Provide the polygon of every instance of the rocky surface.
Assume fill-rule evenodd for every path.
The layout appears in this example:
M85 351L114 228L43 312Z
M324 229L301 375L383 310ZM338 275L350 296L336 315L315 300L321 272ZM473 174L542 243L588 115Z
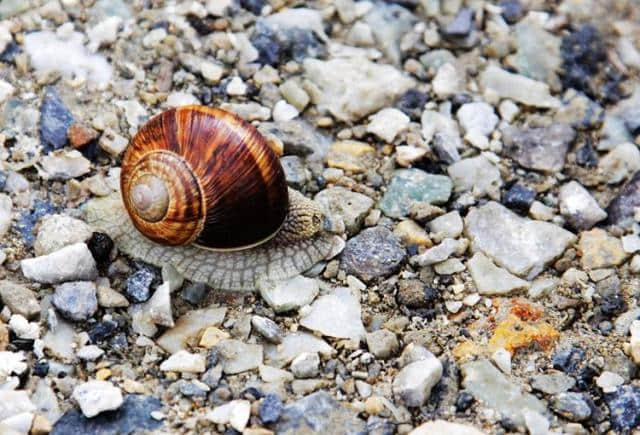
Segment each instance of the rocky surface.
M640 428L640 309L638 305L640 282L640 9L639 1L439 0L155 0L151 2L114 0L2 0L0 10L0 434L242 433L247 434L541 434L630 433ZM151 117L168 108L190 104L215 105L234 112L257 127L279 151L287 183L318 203L326 215L324 226L340 240L331 258L286 281L261 281L255 292L232 293L189 281L168 265L158 268L123 254L117 243L83 219L86 201L118 193L122 158L130 138Z

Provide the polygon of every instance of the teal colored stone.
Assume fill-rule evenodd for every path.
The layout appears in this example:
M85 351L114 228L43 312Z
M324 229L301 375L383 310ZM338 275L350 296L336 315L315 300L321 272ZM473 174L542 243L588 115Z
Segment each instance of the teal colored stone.
M396 171L385 194L381 200L378 206L384 214L390 217L399 218L407 216L411 202L424 202L432 204L442 204L448 201L452 190L452 182L450 178L446 176L429 174L421 170L420 169L401 169Z

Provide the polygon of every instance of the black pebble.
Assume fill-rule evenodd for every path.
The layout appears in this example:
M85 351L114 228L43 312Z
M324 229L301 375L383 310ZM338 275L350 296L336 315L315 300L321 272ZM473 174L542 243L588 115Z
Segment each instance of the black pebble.
M45 360L41 361L39 361L35 363L33 368L33 372L36 376L43 377L47 376L47 375L49 371L49 362Z
M429 100L428 94L419 91L415 89L410 89L401 96L396 102L395 107L399 109L413 120L417 120L420 119L422 113L425 105Z
M207 293L208 288L205 284L201 283L192 283L183 289L181 295L183 299L194 305L200 304L204 299Z
M585 358L585 351L577 347L573 347L569 349L564 349L555 353L552 359L553 368L560 370L568 374L575 374L580 364Z
M586 24L564 37L561 43L561 51L563 59L563 68L562 83L565 88L573 88L581 91L592 97L594 93L591 87L591 78L597 74L602 64L607 58L605 47L597 30L591 25Z
M627 304L624 299L620 294L612 294L604 297L600 306L602 314L608 317L612 317L622 313L627 310Z
M456 405L456 411L461 413L465 411L473 404L474 400L473 396L469 393L463 390L458 396L456 400L455 407Z
M591 139L586 140L584 145L579 148L576 152L576 163L581 166L587 168L593 168L597 166L598 162L598 157L596 152L593 147Z
M118 324L114 321L110 320L106 320L93 326L89 332L89 336L92 343L97 343L107 339L112 336L116 332L118 328Z
M532 190L516 183L505 193L503 200L503 204L507 207L523 213L526 213L535 199L536 193Z
M101 263L105 262L109 260L110 254L114 246L114 242L107 234L98 232L94 232L89 240L87 244L89 249L97 263Z
M256 15L260 15L262 10L266 4L266 0L240 0L239 3L241 7L251 12Z

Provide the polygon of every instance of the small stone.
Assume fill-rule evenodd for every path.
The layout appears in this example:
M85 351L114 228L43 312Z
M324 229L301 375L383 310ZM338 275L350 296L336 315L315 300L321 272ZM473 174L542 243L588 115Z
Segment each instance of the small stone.
M41 177L46 180L66 180L79 177L90 172L91 168L91 162L86 158L77 150L70 150L65 149L53 151L40 159L40 164L38 167L38 172Z
M564 392L566 393L561 393L555 396L551 403L551 406L555 412L561 415L571 421L577 422L578 421L583 421L589 418L592 412L591 408L587 400L582 393L570 392Z
M39 256L49 254L66 246L87 241L92 235L91 228L83 221L67 216L55 214L43 217L34 246L35 253Z
M286 335L280 345L267 345L265 348L265 362L270 365L277 367L283 367L303 352L316 352L325 357L330 357L335 353L334 349L323 340L311 334L302 332L294 332Z
M438 292L434 289L427 286L419 280L415 279L408 279L406 280L401 280L398 284L398 292L396 297L399 304L411 308L425 308L432 304L438 297Z
M596 201L585 188L575 181L571 181L561 187L559 192L560 210L561 213L573 227L579 230L589 229L597 223L607 217L607 213L602 210Z
M422 202L432 204L442 204L448 201L453 186L451 180L447 177L439 175L432 175L418 169L400 169L395 172L385 194L379 203L379 207L387 216L398 218L407 216L412 202Z
M230 339L222 341L216 345L216 349L220 358L224 373L227 374L235 374L240 373L257 368L263 361L263 347L255 344L247 344L235 339Z
M180 350L172 355L160 364L160 371L172 371L186 373L201 373L205 371L205 358L199 354L194 354L184 350Z
M40 305L36 297L35 293L26 287L16 283L6 280L2 280L0 283L0 299L4 305L8 307L12 313L21 315L28 319L32 319L39 314L41 310Z
M433 245L431 240L425 230L415 222L411 220L404 220L397 224L393 233L401 239L407 246L413 245L429 247Z
M39 282L53 284L66 281L81 280L94 280L97 276L97 271L96 264L86 244L82 243L77 243L65 247L52 253L34 258L22 260L21 265L22 272L26 278Z
M615 392L620 385L624 384L624 378L616 373L608 371L603 371L600 375L596 380L596 384L602 389L603 393L611 393Z
M565 124L555 123L548 127L532 128L524 128L508 127L503 130L503 139L507 153L521 165L526 168L547 172L558 172L563 168L567 151L575 136L575 131Z
M123 153L126 148L128 144L127 139L112 130L108 129L103 132L103 133L99 140L98 144L105 152L114 157L116 157Z
M392 143L398 134L403 131L408 127L410 121L409 117L399 110L394 108L385 108L372 116L368 125L367 126L367 132L375 135L388 143Z
M365 172L369 167L375 163L375 148L366 143L353 140L341 140L333 143L328 150L327 163L329 167L342 169L356 173Z
M505 206L518 212L525 213L529 210L535 199L536 193L532 190L516 183L506 192L502 201Z
M588 270L604 268L621 264L627 258L628 254L624 251L621 241L617 238L608 235L606 231L596 228L592 230L582 232L578 244L578 249L582 254L581 261L582 267Z
M348 233L353 234L357 233L361 227L365 218L372 208L374 204L373 200L365 195L351 191L342 187L337 186L325 189L316 195L314 199L319 205L323 207L328 216L334 216L339 218L343 221Z
M465 89L464 74L459 71L453 63L446 63L439 67L435 76L432 81L433 91L438 98L445 99L449 98L457 94L464 92Z
M640 236L636 234L628 234L630 235L622 236L621 240L623 248L626 253L632 253L636 252L640 250Z
M154 278L154 274L147 269L140 269L130 276L127 280L126 294L129 300L136 303L146 302L151 296L151 292L150 287Z
M94 361L101 357L105 353L102 349L95 345L89 345L81 347L77 352L76 356L81 359L87 361Z
M299 115L299 111L292 105L283 100L279 100L274 106L273 111L273 117L274 121L278 122L283 121L287 121L291 120L295 118Z
M598 167L598 171L608 184L615 184L633 176L636 172L640 170L640 152L635 144L629 143L623 143L614 148L601 158Z
M529 288L529 283L513 275L506 270L496 266L491 260L478 251L467 264L472 277L478 291L482 295L504 295L516 290Z
M485 91L489 90L495 93L502 98L507 98L526 105L542 108L556 108L560 107L560 101L549 94L549 86L545 83L534 80L527 77L509 72L494 65L490 65L480 74L480 81L481 85Z
M261 296L265 301L276 313L280 313L298 309L303 306L310 304L315 298L319 291L319 285L317 281L313 279L304 277L299 275L287 280L274 282L266 281L259 282L258 286Z
M454 19L443 29L443 36L450 38L462 38L468 36L472 29L474 18L474 11L470 8L461 8L458 12Z
M614 430L622 431L632 429L636 427L640 424L640 388L634 385L622 385L614 392L605 395L605 400L610 412L610 418L611 424Z
M463 228L463 222L458 211L453 211L435 218L428 223L428 227L431 233L431 237L438 243L446 238L456 238L462 234Z
M383 412L385 408L384 404L384 400L379 396L370 396L365 401L365 412L371 416L378 415Z
M226 93L231 96L241 96L246 94L247 90L247 86L240 77L236 76L231 79L227 85L226 89Z
M394 378L392 387L394 395L408 407L418 407L423 405L430 396L432 388L438 383L442 376L443 370L442 364L434 355L430 354L424 358L408 364L402 368Z
M207 82L209 84L217 84L221 79L224 73L224 67L216 63L206 61L202 61L200 65L200 72L203 77Z
M260 419L263 424L275 423L280 417L284 408L282 401L277 394L267 394L263 399L260 404L259 409L259 414Z
M455 192L470 192L476 197L480 197L487 195L495 199L499 198L499 192L502 181L499 169L482 154L478 156L461 160L450 165L447 169L447 171L453 183Z
M13 86L9 83L5 81L0 79L0 104L5 102L7 100L14 94L15 90L14 86Z
M96 293L96 287L94 283L89 281L77 281L75 282L69 282L56 286L52 301L53 304L64 317L73 321L84 321L89 319L96 312L98 307Z
M399 239L390 231L384 227L376 226L376 227L365 229L356 236L348 240L341 256L341 266L348 273L353 274L367 282L376 277L387 276L397 270L405 257L405 251L401 244Z
M543 266L560 256L569 245L575 241L575 235L551 223L536 221L521 217L495 202L490 202L480 207L471 209L465 219L465 227L474 247L489 257L498 265L507 269L516 275L533 277L542 271Z
M427 250L421 254L411 257L410 262L415 265L426 266L442 262L446 260L455 253L462 254L466 250L467 244L462 240L455 240L450 238L446 238L439 244Z
M150 299L142 305L142 310L146 312L153 323L157 325L161 325L170 328L174 326L171 303L169 283L165 282L157 288Z
M531 387L536 390L541 391L546 394L553 395L565 392L574 387L576 382L574 378L560 372L558 373L535 375L531 380Z
M12 216L13 203L10 197L4 194L0 194L0 237L5 236L11 226Z
M57 91L54 87L46 87L40 111L40 137L45 146L45 150L58 149L64 147L67 142L67 134L68 128L74 123L74 118L60 97Z
M457 111L456 116L465 132L477 132L482 135L487 136L492 133L499 120L496 114L495 116L493 107L486 103L482 102L475 102L462 105Z
M230 335L226 332L219 329L213 326L211 326L205 329L199 342L199 346L209 349L215 346L223 340L229 339Z
M262 364L259 367L259 373L260 377L263 382L272 383L278 383L289 382L293 380L293 375L289 371L266 365Z
M415 163L419 161L426 155L428 150L425 148L418 147L407 145L403 145L395 147L396 153L396 160L399 165L405 167L410 167Z
M265 317L254 315L251 319L251 324L256 330L261 335L267 340L272 343L277 344L281 344L283 337L283 333L280 327L272 320Z
M512 122L520 112L519 108L513 101L506 99L501 102L499 106L498 110L502 119L508 123Z
M396 335L390 331L385 329L381 329L367 334L366 336L367 346L370 352L380 359L388 359L396 354L399 349L399 344Z
M186 343L189 338L196 336L207 327L221 324L226 314L226 308L211 308L189 311L175 321L175 326L167 331L157 339L157 344L169 353L175 353L186 348Z
M291 79L290 79L282 83L279 87L280 92L287 102L295 107L299 111L303 111L310 102L309 96L302 86L296 81Z
M549 429L550 423L548 419L542 414L538 412L527 409L523 411L523 416L525 421L525 425L530 435L545 435L549 433Z
M70 126L67 133L70 145L74 148L79 149L84 147L98 138L98 132L91 128L79 123L75 123Z
M319 297L311 306L309 312L302 316L300 320L301 325L313 331L317 331L325 335L338 338L347 338L355 341L359 341L363 339L365 335L365 331L361 318L361 311L359 299L349 288L336 288L331 293Z
M312 378L318 375L320 360L317 352L312 352L314 353L303 352L294 359L291 363L290 367L291 371L296 378Z
M217 407L206 414L206 418L216 424L229 424L234 429L241 433L244 430L249 420L251 409L251 403L247 400L233 400L225 404Z
M110 287L108 281L102 284L98 280L97 289L97 297L98 303L101 307L108 308L115 308L128 307L129 303L127 299L121 294Z
M121 407L123 403L123 398L120 389L114 386L110 382L100 381L90 381L76 387L73 391L72 397L79 405L85 417L89 418L94 417L102 412L115 410Z

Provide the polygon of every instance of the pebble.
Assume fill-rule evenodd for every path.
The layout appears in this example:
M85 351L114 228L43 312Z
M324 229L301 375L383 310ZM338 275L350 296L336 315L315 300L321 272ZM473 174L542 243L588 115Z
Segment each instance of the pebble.
M499 198L499 192L502 182L500 171L488 158L481 154L477 156L461 160L450 165L447 169L447 171L453 183L454 190L459 193L464 192L472 192L475 197L481 197L487 195L495 199Z
M92 235L91 229L85 222L65 215L54 214L43 217L34 245L34 249L37 256L46 255L72 244L86 242Z
M231 339L221 341L215 346L222 365L223 370L225 374L233 374L240 373L257 368L263 361L263 347L260 345L245 343L239 340Z
M530 435L545 435L549 433L550 422L543 414L533 411L526 409L523 413L525 424Z
M416 17L406 9L399 5L382 3L380 4L374 4L365 16L364 20L370 27L379 48L386 57L394 64L400 64L402 57L400 46L408 28L411 29L416 22Z
M168 330L156 340L156 343L166 351L172 354L182 350L186 349L186 343L190 338L194 337L209 326L220 325L224 319L226 314L226 308L222 307L210 308L190 311L177 319L174 327Z
M425 251L421 254L412 257L410 263L421 266L427 266L442 262L446 260L455 253L462 254L466 249L467 245L465 241L446 238L439 244Z
M419 169L401 169L395 171L387 190L380 202L378 206L389 217L399 218L407 216L409 212L409 208L412 202L417 201L432 204L444 204L450 197L453 185L451 179L445 176L429 174Z
M430 221L427 225L431 233L431 238L437 242L444 240L446 238L456 238L462 234L463 228L463 222L458 211L452 211L436 218Z
M111 156L116 157L122 154L126 148L128 144L128 140L114 131L110 129L106 129L101 136L98 142L99 147Z
M423 423L411 431L408 435L424 435L437 434L460 435L481 435L485 433L471 426L458 423L450 422L443 420L434 420Z
M9 230L10 226L11 226L12 216L13 203L10 197L4 194L0 194L0 237L4 237Z
M406 254L399 239L390 231L383 227L377 226L372 228L368 228L362 231L356 236L348 240L341 256L341 266L347 273L352 274L365 281L368 281L376 277L387 276L393 273L398 269Z
M81 149L90 143L96 140L99 136L98 132L91 128L79 123L74 123L69 127L68 132L68 139L71 146L76 149Z
M520 388L512 382L486 359L480 359L475 361L466 363L461 366L463 378L462 386L478 400L483 401L485 405L499 412L503 417L507 417L513 420L518 424L524 424L524 411L529 410L544 414L546 410L545 405L534 396L528 393L521 392Z
M555 120L559 122L568 124L577 129L584 130L596 127L601 124L604 118L604 110L598 103L592 100L585 95L570 88L563 97L563 106L555 116Z
M456 113L456 116L465 132L475 132L485 136L487 136L492 133L499 120L497 115L494 112L493 107L486 103L482 102L471 103L463 104Z
M357 233L362 226L365 218L374 206L374 201L367 196L360 193L353 192L342 187L337 186L325 189L318 193L314 199L324 210L327 215L341 219L349 235Z
M76 356L80 359L87 361L94 361L101 357L105 353L102 349L95 345L89 345L81 347L77 352Z
M317 376L319 372L320 359L317 352L310 353L308 352L303 352L291 361L290 369L294 376L299 379L312 378Z
M445 37L452 38L460 38L468 36L472 29L474 18L474 11L470 8L461 8L458 12L453 20L444 28L442 32Z
M433 91L439 99L445 99L449 98L464 91L465 83L464 78L465 80L464 74L452 63L446 63L439 67L435 76L432 81Z
M1 421L24 412L32 412L36 411L36 408L29 397L28 392L24 390L0 390L0 421Z
M166 105L171 108L174 107L178 107L188 105L197 105L201 103L198 98L191 94L186 92L173 92L168 95L166 101ZM136 118L135 124L138 124L137 117Z
M203 77L207 82L209 84L216 84L222 79L224 72L224 67L216 63L207 61L202 61L200 65L200 72Z
M280 313L299 309L301 307L310 304L315 298L319 291L319 285L317 281L313 279L304 277L299 275L287 280L274 282L267 281L263 281L258 284L258 288L262 298L276 313Z
M478 291L482 295L505 295L517 290L529 288L529 283L513 275L506 270L497 266L488 258L483 254L478 252L468 261L467 265Z
M333 348L327 344L324 340L308 333L300 332L293 332L286 335L280 345L269 345L265 346L265 363L277 367L283 367L300 354L304 352L316 352L325 357L329 357L335 352Z
M56 286L52 301L57 310L66 318L73 321L85 321L95 314L98 307L95 283L88 281L77 281L73 282L68 282Z
M376 331L366 334L367 347L372 354L377 358L385 360L394 356L399 351L399 343L395 334L387 329L381 329Z
M259 373L260 377L263 382L272 383L278 383L289 382L293 380L293 375L289 371L266 365L262 364L259 367Z
M123 403L123 397L120 389L112 385L110 382L93 380L95 381L89 381L74 388L72 397L79 405L81 410L85 417L91 418L105 411L110 411L115 410L121 407Z
M507 207L522 213L526 213L531 207L535 200L536 194L534 191L521 185L516 183L510 187L508 191L505 194L502 202Z
M121 308L129 306L129 301L122 294L110 288L108 281L103 285L99 283L101 282L97 280L97 297L98 303L101 307L108 308Z
M273 109L273 117L274 121L278 122L283 121L288 121L293 119L297 117L299 113L298 109L284 100L279 100L275 105Z
M596 384L602 389L603 393L612 393L616 391L619 386L624 384L624 378L616 373L609 371L603 371L596 380Z
M65 150L56 150L41 158L38 168L38 172L41 177L46 180L66 180L79 177L90 172L91 168L91 162L86 158L77 150Z
M9 329L19 338L31 340L35 340L40 338L40 328L37 322L30 322L23 316L19 314L13 314L9 321Z
M14 94L15 90L14 86L13 86L9 83L5 81L0 79L0 104L5 102L7 100Z
M347 122L356 121L370 114L387 106L398 97L413 87L413 80L405 76L397 69L389 65L377 64L371 61L363 59L346 59L338 58L327 61L307 58L303 64L305 77L316 85L318 91L310 95L312 102L317 105L320 111L327 110L339 120Z
M443 367L441 362L432 354L428 353L420 360L409 363L402 368L395 377L393 381L392 387L394 395L408 407L419 407L424 404L431 394L431 390L441 379L443 372Z
M148 314L150 321L157 325L161 325L170 328L174 326L171 304L170 290L169 283L165 282L158 287L148 301L141 305L141 309Z
M172 355L160 364L160 371L171 371L185 373L203 373L205 370L205 359L202 355L191 353L185 350L180 350Z
M229 424L234 429L241 433L245 428L249 420L251 409L251 403L247 400L233 400L225 404L217 407L206 414L206 418L216 424Z
M280 92L287 102L295 107L300 112L304 110L310 102L310 98L308 94L300 84L296 80L290 79L282 83L279 87Z
M277 422L283 412L284 406L280 397L276 394L266 394L262 401L260 403L258 414L261 421L264 424L274 423Z
M46 255L24 260L20 263L23 275L28 279L43 283L53 284L67 281L92 280L96 278L98 273L95 262L86 244L84 243L75 243Z
M0 299L4 305L8 307L12 313L21 315L30 320L40 314L41 308L34 292L26 287L8 280L2 280L0 283Z
M576 132L566 124L554 123L547 127L529 128L506 127L503 131L503 139L506 153L524 167L545 172L559 172L563 167L569 146L575 138Z
M637 427L640 423L640 388L634 385L624 385L619 387L616 391L605 395L604 398L610 412L610 421L614 430L622 431L631 429Z
M556 395L551 402L551 406L554 411L571 421L577 422L586 420L590 417L592 412L591 407L583 394L576 392L564 392Z
M557 373L534 375L531 380L531 387L536 390L541 391L546 394L553 395L565 392L571 389L575 386L576 382L574 378L558 371Z
M427 153L428 149L412 146L406 145L402 145L395 148L396 154L396 160L399 165L405 167L409 167L422 159Z
M522 75L511 73L494 65L489 65L480 75L480 83L485 92L490 91L495 93L501 98L507 98L526 105L541 108L559 108L561 104L558 99L550 95L549 86L545 83L531 79Z
M412 220L403 220L397 224L393 232L397 236L407 245L413 245L429 247L432 247L432 242L427 233L422 227Z
M633 176L640 168L640 152L635 144L629 143L623 143L614 148L601 158L598 164L598 171L608 184L616 184L624 180Z
M93 433L97 430L110 434L122 434L158 430L163 423L152 417L152 413L159 411L163 406L159 399L148 396L134 394L126 396L118 412L99 415L89 419L77 410L69 410L55 422L51 435L64 435L72 433Z
M365 333L361 318L361 311L359 298L350 288L336 288L331 293L318 297L311 307L309 311L301 316L300 325L313 331L317 331L327 336L339 338L347 338L356 341L360 341L364 339Z
M268 318L260 316L255 315L251 317L251 323L253 327L261 335L268 341L275 344L280 344L283 339L283 333L280 327L272 320Z
M507 269L513 274L532 277L540 273L542 267L561 255L569 245L575 241L575 236L570 232L550 223L531 220L519 216L496 202L489 202L483 206L471 209L465 219L466 231L475 247L481 251L498 265Z
M574 180L563 185L560 189L559 194L560 212L565 217L572 227L581 230L589 229L607 217L607 213L601 208L597 202L584 187Z
M126 286L126 294L129 300L136 303L146 302L151 296L151 292L150 288L155 276L152 272L144 268L135 272L127 279Z
M356 173L365 172L369 167L375 163L375 148L364 142L353 140L340 140L333 143L328 150L327 163L329 167L342 169Z
M223 340L230 338L230 334L217 328L212 325L204 330L201 337L199 342L199 346L209 349L215 346Z
M605 231L599 228L595 228L589 231L585 231L580 234L580 238L578 242L578 250L582 253L581 262L582 267L588 270L604 268L621 264L629 255L624 251L621 240L611 236Z
M367 132L373 134L387 143L392 143L399 133L405 130L408 126L410 122L410 118L401 111L394 108L385 108L371 116L369 124L367 126Z
M343 406L333 398L325 391L319 391L308 395L297 401L285 406L283 411L274 428L276 433L284 435L293 435L299 432L300 428L309 428L318 433L362 433L365 428L365 422L357 417L357 411L349 407Z
M67 142L67 132L69 127L73 124L74 120L73 116L62 100L56 88L52 87L46 87L40 111L40 136L46 150L59 149L65 146ZM29 52L29 42L30 38L25 38L25 49ZM36 34L32 33L31 39L32 41ZM34 62L33 56L31 61ZM37 70L37 62L35 64Z

